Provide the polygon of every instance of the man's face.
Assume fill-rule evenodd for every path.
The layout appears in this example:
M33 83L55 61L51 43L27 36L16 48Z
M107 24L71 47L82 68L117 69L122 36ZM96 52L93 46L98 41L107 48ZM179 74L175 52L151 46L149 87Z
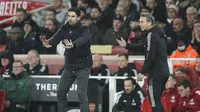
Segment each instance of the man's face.
M179 86L178 89L178 91L181 97L186 97L188 92L188 88L190 87L184 88L183 86Z
M92 56L93 62L92 68L96 68L100 67L102 63L102 59L100 55L94 55Z
M194 25L194 29L196 32L194 33L200 33L200 23L195 23Z
M53 0L53 7L55 8L59 8L62 4L62 0Z
M146 0L146 6L147 6L151 9L153 10L157 5L156 1L154 0Z
M102 11L109 5L110 1L111 0L100 0L100 2L99 7L100 7Z
M118 15L125 16L125 12L123 7L117 7L115 11L115 14Z
M122 24L120 20L113 20L113 27L115 30L119 30L120 29Z
M183 28L183 24L178 21L173 21L173 30L174 32L178 32Z
M27 24L25 24L24 27L24 31L27 32L31 31L32 29L31 25Z
M12 72L16 75L17 75L24 71L24 68L22 63L18 62L14 62L13 65L12 71L13 70Z
M169 20L170 19L175 19L177 14L177 13L174 9L170 8L168 8L167 12Z
M73 25L77 23L79 19L78 18L78 17L75 12L69 11L68 14L68 21L69 25Z
M168 9L169 6L175 3L174 2L173 0L166 0L165 3L166 8Z
M24 12L20 11L21 12L16 12L16 15L17 19L16 17L17 22L22 22L24 19L25 21L26 15Z
M52 20L46 20L45 24L45 28L49 29L51 31L55 29L56 28L55 25Z
M123 8L128 8L130 6L131 2L131 0L121 0L118 2L123 3L121 4L125 7Z
M3 66L7 66L9 63L10 62L9 59L5 58L1 58L1 62Z
M11 33L10 38L11 36L11 40L16 41L20 39L20 33Z
M171 77L170 76L166 84L165 85L166 89L169 89L175 87L176 83L176 81Z
M101 15L101 14L97 8L93 8L92 7L91 12L90 14L92 19L95 20Z
M30 65L35 65L39 64L40 60L40 59L35 52L30 52L32 51L28 52L27 59L27 63Z
M55 16L54 12L50 11L46 11L45 17L46 21L48 19L55 20Z
M139 25L142 31L148 30L148 28L152 25L150 24L152 23L148 22L146 17L140 17L139 21Z
M193 12L195 11L190 10L186 12L187 21L189 22L193 22L196 18L197 17L197 13Z
M128 63L128 60L124 57L126 56L121 56L119 57L118 58L118 67L121 68L127 67Z
M129 94L133 91L134 87L135 86L131 83L133 82L129 80L125 80L127 81L124 81L124 89L127 94Z

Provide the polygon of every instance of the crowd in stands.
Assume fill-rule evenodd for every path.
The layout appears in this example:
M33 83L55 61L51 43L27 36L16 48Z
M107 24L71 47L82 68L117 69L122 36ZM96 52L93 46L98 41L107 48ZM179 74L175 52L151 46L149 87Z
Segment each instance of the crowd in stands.
M154 17L156 22L155 25L161 27L165 33L165 38L167 45L167 51L169 58L196 58L196 60L174 60L173 62L174 74L170 76L166 85L166 89L163 93L162 98L165 100L162 100L166 111L170 109L172 110L168 112L192 112L200 111L200 90L199 86L200 68L200 56L198 56L200 52L200 27L199 8L200 2L196 0L117 0L71 0L70 2L71 6L79 8L81 12L80 21L82 24L88 26L92 33L92 37L90 41L91 45L105 46L104 45L118 46L116 39L120 39L123 38L126 42L134 44L143 44L146 33L145 31L141 31L138 20L139 20L140 14L151 13ZM16 12L16 19L9 30L5 31L0 28L0 57L1 61L0 72L0 89L6 90L7 94L5 104L5 112L16 112L16 108L23 111L27 107L28 97L28 89L30 85L27 81L30 79L29 75L50 75L48 65L41 61L40 54L56 54L59 52L56 45L50 48L45 48L42 44L42 39L48 39L52 37L56 31L63 27L64 24L67 23L67 12L70 7L66 7L61 0L53 0L52 7L46 9L36 14L30 14L24 9L18 8ZM144 109L148 108L148 102L143 106L143 102L148 101L148 97L146 97L146 85L140 87L134 79L128 78L124 80L117 79L116 89L121 95L113 108L113 112L121 112L119 111L130 112L134 111L151 112ZM99 54L93 54L93 63L91 71L91 76L115 76L132 77L137 76L141 68L138 69L138 65L133 63L129 63L129 55L143 55L142 49L136 49L125 54L120 53L117 57L117 71L110 71L110 66L103 63L103 57ZM89 81L88 91L89 105L92 112L95 110L98 111L98 104L103 104L102 112L108 112L109 93L108 88L109 82L105 79L97 79ZM26 61L21 61L15 60L13 55L17 54L27 54ZM10 75L11 79L4 79L1 75ZM58 75L62 75L62 67L61 69ZM100 101L99 99L104 99Z

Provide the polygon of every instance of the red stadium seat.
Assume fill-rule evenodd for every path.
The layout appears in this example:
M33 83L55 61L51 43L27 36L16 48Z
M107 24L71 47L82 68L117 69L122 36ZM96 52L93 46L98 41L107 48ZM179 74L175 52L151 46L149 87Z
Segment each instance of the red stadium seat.
M0 90L0 112L4 112L4 104L6 95L6 91L4 90Z
M148 96L147 98L146 96L141 106L141 112L152 112L152 110L150 104ZM164 99L166 98L161 98L162 103L164 107L165 112L171 112L171 108L167 100Z
M139 74L141 70L144 63L144 61L134 61L134 63L136 67L136 70Z
M112 55L121 54L128 54L128 50L120 46L112 46L112 54L111 52Z
M187 71L186 72L190 79L192 83L192 87L198 87L199 83L199 76L197 72L194 67L188 66L183 66L185 67L181 67L183 68Z

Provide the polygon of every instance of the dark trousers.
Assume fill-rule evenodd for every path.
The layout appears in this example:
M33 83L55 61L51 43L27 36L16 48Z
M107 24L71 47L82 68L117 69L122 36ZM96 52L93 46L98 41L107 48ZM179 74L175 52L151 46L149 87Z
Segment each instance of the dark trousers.
M58 107L58 112L66 112L67 110L67 100L66 95L68 92L71 86L75 80L76 78L77 80L77 92L79 100L80 106L80 108L81 112L89 112L89 110L87 94L88 81L90 72L90 68L86 68L76 71L69 71L68 69L64 69L64 70L61 77L57 93Z
M168 78L169 77L167 77L162 79L156 80L153 78L148 79L148 93L150 101L151 106L152 108L152 112L164 112L164 108L161 101L161 96L163 91L165 87L165 83L167 82Z

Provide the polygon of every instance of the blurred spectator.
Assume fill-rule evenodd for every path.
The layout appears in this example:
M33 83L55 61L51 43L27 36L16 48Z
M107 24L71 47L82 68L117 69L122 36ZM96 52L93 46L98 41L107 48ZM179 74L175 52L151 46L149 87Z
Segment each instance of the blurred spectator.
M61 23L59 23L56 17L56 11L53 9L49 8L45 10L44 15L44 16L40 18L41 17L38 17L34 19L39 27L45 27L45 21L49 19L54 20L57 28L59 28L61 25Z
M99 31L99 30L96 26L92 20L92 19L88 13L84 18L83 17L82 23L90 28L92 34L92 38L90 40L90 44L93 45L101 45L102 42L101 41L102 35Z
M107 104L107 107L108 107L108 103L106 103L106 101L108 102L108 99L109 98L108 95L106 95L106 93L104 95L103 92L107 92L107 94L110 94L108 93L108 88L106 86L108 84L108 80L105 79L100 79L99 77L98 79L90 79L88 83L88 99L89 99L89 102L94 102L95 104L94 105L96 107L96 111L100 111L98 110L98 106L99 104L103 104L103 108L105 108L106 109L105 104L103 102L105 102L106 104ZM91 76L110 76L110 72L108 68L107 65L103 64L103 57L100 55L99 54L94 54L94 55L92 55L92 58L93 58L93 65L92 65L92 69L91 69ZM103 89L103 91L99 91L101 87ZM101 98L100 96L102 96ZM103 102L101 102L103 100ZM104 101L105 99L106 101Z
M38 44L39 46L39 41L38 34L34 31L33 27L33 23L30 21L25 21L24 24L24 35L23 36L24 40L24 44L26 44L26 47L28 48L26 48L28 51L32 49L34 49L38 51L39 51Z
M193 89L191 88L191 84L189 80L183 80L182 82L178 84L178 91L181 97L180 97L178 106L175 112L187 112L185 111L191 112L195 112L200 111L200 91L197 89Z
M18 8L16 11L16 19L14 23L13 22L12 27L20 27L22 31L23 29L25 20L26 22L27 20L32 22L33 26L32 25L33 29L38 30L38 26L37 25L32 19L30 15L29 16L26 10L22 8Z
M178 17L178 13L179 11L177 6L172 4L173 5L169 5L167 11L168 18L167 19L167 23L164 29L166 34L167 40L167 54L169 55L175 50L177 45L175 44L177 44L176 41L177 37L175 32L173 30L173 21Z
M53 0L52 6L52 10L53 8L56 12L56 19L60 24L64 24L67 19L67 12L70 7L65 7L63 1L64 0Z
M170 5L175 5L175 0L165 0L165 5L166 9L168 9Z
M188 27L192 30L193 28L193 24L194 24L196 20L198 15L197 10L195 7L188 7L186 11L186 16L187 20L186 23Z
M97 6L93 7L91 9L90 15L94 23L96 24L97 20L100 18L101 14L101 9Z
M171 109L172 109L172 112L177 112L175 110L177 107L179 102L179 98L180 96L177 90L176 83L177 85L176 77L173 75L171 75L165 85L165 89L167 90L164 90L163 94L162 92L162 97L163 97L168 101L169 101Z
M199 77L200 75L200 56L197 56L196 59L196 63L195 68L198 73Z
M176 34L176 39L181 38L186 41L190 43L191 39L192 39L192 35L188 28L186 27L184 27L184 23L182 19L180 18L176 18L173 22L173 30Z
M187 41L180 39L177 41L177 50L174 51L169 58L195 58L199 55L198 54ZM182 60L174 60L173 63L174 65L173 66L175 70L177 67L185 66L189 65L187 66L194 66L195 64L195 62L187 60L188 61Z
M122 6L118 5L115 10L115 15L120 16L124 17L123 18L123 21L127 20L126 19L126 15L125 8Z
M52 46L54 47L48 48L44 47L42 43L42 39L49 39L52 35L53 37L54 32L49 31L47 28L42 28L40 31L39 36L39 41L40 39L39 43L39 47L38 45L39 49L39 54L56 54L56 47Z
M117 100L115 105L113 107L112 112L123 112L121 111L126 112L141 112L141 105L144 99L144 95L142 91L140 86L136 83L135 79L131 78L126 78L124 81L124 91L120 92Z
M24 40L22 36L22 30L18 27L15 27L11 28L8 32L9 38L9 42L7 46L7 49L13 53L14 54L26 54L28 52L27 47L27 46L24 42Z
M77 7L80 8L81 6L85 8L85 13L88 13L86 14L90 13L91 9L89 6L89 0L77 0Z
M7 36L6 31L3 31L5 30L0 29L0 53L5 50L6 50L6 47L9 41L8 37Z
M46 65L40 61L40 57L39 53L35 50L31 50L28 52L27 59L27 64L24 65L25 70L30 74L28 75L48 75L49 73L48 74L48 69L47 65Z
M106 33L102 38L102 44L105 45L118 45L116 39L120 39L122 38L127 41L128 39L128 30L126 28L122 27L123 25L123 17L121 16L116 15L113 19L113 28L109 29Z
M192 37L191 44L195 50L196 49L200 54L200 21L198 20L194 23L193 28Z
M151 13L151 9L147 6L144 6L141 10L140 14L147 13Z
M100 0L99 7L100 7L102 12L101 11L101 16L97 19L96 24L102 34L104 35L108 29L112 27L112 19L114 14L114 10L111 5L111 0Z
M12 73L10 78L6 80L5 78L4 81L4 85L3 87L5 91L6 89L6 100L4 104L5 106L5 112L26 112L28 108L27 107L29 94L30 82L30 77L24 69L23 64L21 61L14 61L13 64L12 69Z
M167 20L166 22L167 19L165 18L167 18L165 13L162 12L166 12L164 8L163 9L162 5L159 4L158 0L146 0L146 6L148 6L151 10L152 11L151 14L155 17L155 21L156 21L162 24L166 24Z
M134 63L128 63L128 55L124 54L119 54L118 57L118 71L114 73L114 76L120 76L124 77L131 76L133 77L137 75L137 72L134 72L137 70L135 70L136 68ZM117 89L117 93L118 92L123 90L123 81L122 79L118 79L117 82L117 87L116 85Z
M14 59L14 57L12 53L6 50L6 51L1 52L0 54L1 64L0 71L0 75L10 75L12 71L12 66Z
M118 6L122 6L124 8L125 12L126 16L125 14L126 20L125 19L126 23L128 23L132 20L135 20L139 13L137 9L136 3L135 5L131 0L119 0L118 5Z
M185 70L182 68L177 68L175 72L175 76L187 76L186 70Z
M56 32L58 28L56 26L56 21L49 19L45 21L45 28L47 28L51 33L55 33Z
M86 8L82 6L79 7L81 13L80 14L80 19L81 21L86 14Z

